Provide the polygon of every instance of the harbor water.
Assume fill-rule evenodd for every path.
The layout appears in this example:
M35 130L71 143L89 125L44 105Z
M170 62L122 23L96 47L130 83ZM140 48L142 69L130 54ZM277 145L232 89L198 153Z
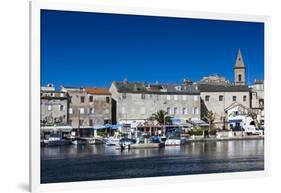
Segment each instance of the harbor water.
M98 180L119 179L145 177L182 175L216 173L251 171L264 170L264 140L237 140L235 141L221 141L199 142L194 142L179 146L173 146L160 148L140 149L134 149L121 151L117 150L115 146L97 145L72 145L53 147L41 147L41 183L72 182L77 181Z

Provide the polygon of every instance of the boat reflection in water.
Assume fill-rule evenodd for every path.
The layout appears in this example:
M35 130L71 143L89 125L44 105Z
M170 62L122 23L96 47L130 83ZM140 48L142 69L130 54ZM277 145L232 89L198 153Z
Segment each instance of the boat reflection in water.
M236 141L221 141L199 142L194 142L179 146L166 146L162 148L134 149L123 151L116 150L116 146L107 146L106 144L94 145L74 145L51 147L41 147L41 183L67 182L76 181L113 179L161 176L197 174L214 173L228 172L249 171L264 170L264 140L238 140Z

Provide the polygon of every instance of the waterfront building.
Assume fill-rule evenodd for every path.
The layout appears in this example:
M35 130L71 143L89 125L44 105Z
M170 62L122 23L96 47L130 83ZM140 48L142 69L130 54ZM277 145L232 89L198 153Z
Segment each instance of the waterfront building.
M56 91L54 85L52 84L48 84L47 86L41 87L40 96L41 100L40 101L40 112L41 110L40 116L40 120L41 126L60 126L67 125L68 121L68 108L69 100L67 93Z
M109 90L112 94L113 106L113 114L115 117L113 118L114 122L121 124L128 124L132 127L136 127L140 123L144 123L150 119L153 114L160 110L164 110L168 116L185 120L200 120L200 94L198 90L191 84L187 81L183 84L158 84L160 83L153 84L134 82L122 81L124 82L113 82Z
M258 115L258 120L259 122L263 127L264 123L264 81L262 80L255 80L253 85L251 85L251 91L250 89L251 97L251 108L256 111Z
M227 80L223 77L216 75L212 75L204 78L196 83L195 84L200 92L201 102L201 116L203 120L209 110L215 113L215 127L223 129L228 129L226 124L228 120L226 109L234 103L240 104L246 107L246 108L250 108L250 90L245 79L246 75L246 67L243 61L242 53L239 48L234 69L234 83L231 83L231 81Z
M89 128L93 128L93 127L111 123L112 116L111 113L111 95L107 89L103 88L97 88L85 87L87 88L79 87L69 87L61 86L61 92L67 93L69 97L69 106L68 110L69 118L69 123L72 127L76 129Z

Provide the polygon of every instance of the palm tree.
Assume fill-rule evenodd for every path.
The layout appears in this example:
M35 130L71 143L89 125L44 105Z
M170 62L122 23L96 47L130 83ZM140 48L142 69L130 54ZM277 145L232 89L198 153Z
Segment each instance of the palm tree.
M208 123L209 124L208 133L210 135L211 128L213 127L214 122L215 118L215 114L211 111L207 111L206 116L205 114L204 118ZM203 131L204 135L205 138L205 131Z
M164 125L168 124L172 124L172 120L170 116L167 116L167 112L166 112L163 110L159 110L159 111L153 114L151 118L152 120L156 120L161 127L162 127L164 135L165 135L165 130Z
M167 114L168 113L163 110L159 110L159 111L153 114L152 115L151 119L154 120L156 120L157 121L159 125L171 124L172 122L172 120L170 116L166 116Z

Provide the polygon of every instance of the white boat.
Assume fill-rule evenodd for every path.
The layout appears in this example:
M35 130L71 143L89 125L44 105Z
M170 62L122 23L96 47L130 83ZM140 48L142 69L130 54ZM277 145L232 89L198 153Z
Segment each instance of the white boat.
M102 144L104 143L102 138L100 137L90 137L88 138L80 137L72 141L72 144L79 145L84 145L91 144L89 145L98 144Z
M49 137L49 138L43 141L46 145L50 146L54 146L65 145L71 144L71 140L61 138L59 135L53 134Z
M110 146L114 146L119 145L120 141L120 138L114 137L109 137L105 139L105 141L106 145Z
M176 146L184 144L186 141L186 139L185 138L177 137L168 137L166 141L165 142L165 146Z

